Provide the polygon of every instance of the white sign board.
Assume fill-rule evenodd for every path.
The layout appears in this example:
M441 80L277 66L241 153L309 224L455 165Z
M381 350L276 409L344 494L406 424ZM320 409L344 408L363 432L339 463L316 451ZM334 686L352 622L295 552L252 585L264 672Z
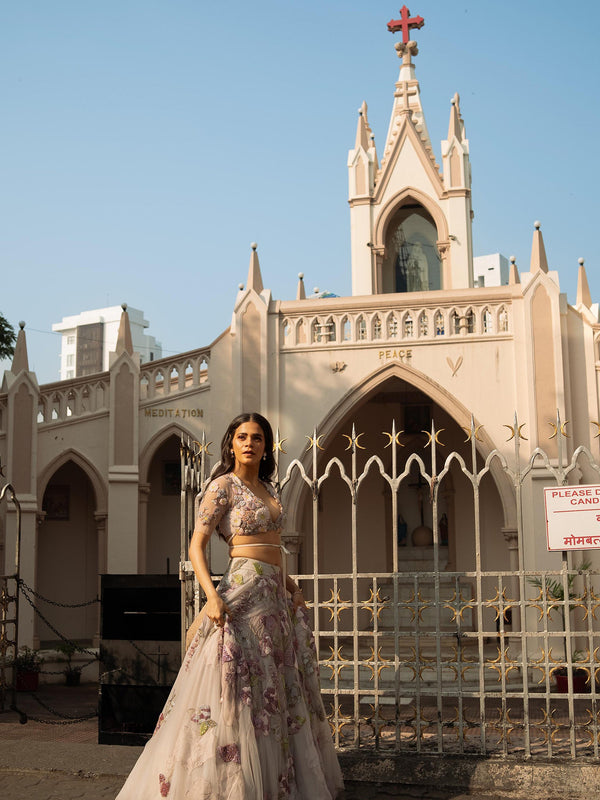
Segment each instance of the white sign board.
M600 549L600 485L582 485L578 486L549 487L544 489L547 538L547 550L554 551Z

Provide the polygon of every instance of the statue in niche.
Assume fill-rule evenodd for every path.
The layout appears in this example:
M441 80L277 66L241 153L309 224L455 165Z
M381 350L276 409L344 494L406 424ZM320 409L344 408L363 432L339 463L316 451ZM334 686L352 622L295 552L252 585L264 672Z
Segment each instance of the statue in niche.
M396 292L412 292L428 290L429 286L428 266L427 259L420 242L411 242L407 241L402 225L399 225L392 238L392 259Z
M420 519L420 525L413 530L411 537L413 545L418 547L433 546L433 532L431 528L425 525L424 518L424 496L423 491L424 487L428 486L427 482L423 480L422 476L419 471L417 482L409 484L409 486L416 488L417 501Z

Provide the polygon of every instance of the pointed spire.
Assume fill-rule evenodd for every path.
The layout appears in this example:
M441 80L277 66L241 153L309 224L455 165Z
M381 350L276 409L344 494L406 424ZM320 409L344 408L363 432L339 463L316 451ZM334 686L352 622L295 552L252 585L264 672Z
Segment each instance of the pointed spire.
M257 250L258 244L254 242L251 245L252 252L250 259L248 275L246 284L247 288L253 290L258 294L264 289L263 285Z
M414 126L425 152L437 171L439 167L436 163L421 104L419 83L416 77L412 57L418 55L418 48L416 42L410 41L405 44L399 41L394 45L398 55L402 60L398 81L395 85L394 104L384 150L381 162L382 168L388 160L403 124L404 119L408 118Z
M460 96L456 92L451 102L451 108L448 135L448 141L451 141L455 136L459 142L462 142L464 138L464 123L460 113Z
M367 105L364 100L358 112L359 116L358 119L355 145L355 149L363 148L366 153L370 145L370 137L372 133L368 122L367 113Z
M516 258L514 255L510 257L510 260L509 285L513 285L520 284L520 278L518 270L516 263Z
M548 272L548 266L544 243L541 231L541 223L537 221L534 223L535 229L533 236L530 267L530 271L533 273L539 271L546 273Z
M133 355L133 348L129 317L127 310L127 303L122 303L122 312L115 351L118 356L124 353L131 355Z
M28 355L25 332L25 321L19 321L19 331L17 337L13 358L11 371L15 376L22 371L29 372Z
M298 300L302 300L306 299L305 287L303 279L305 274L301 273L298 273L298 279L299 279L298 283L296 299Z
M589 308L590 308L592 304L591 295L588 282L583 258L579 258L578 262L579 264L578 276L577 293L576 305L582 304Z

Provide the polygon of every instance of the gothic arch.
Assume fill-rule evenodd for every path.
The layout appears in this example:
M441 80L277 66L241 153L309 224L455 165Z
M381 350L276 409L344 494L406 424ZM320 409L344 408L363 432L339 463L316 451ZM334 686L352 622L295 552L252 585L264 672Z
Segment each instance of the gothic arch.
M40 504L47 486L56 471L70 461L80 467L90 481L94 491L96 506L96 514L106 514L108 506L108 494L105 482L95 465L84 456L73 448L68 448L47 465L38 477L37 494Z
M175 423L172 423L167 426L156 433L145 445L140 455L139 464L139 473L140 483L146 483L148 479L148 471L153 458L156 452L164 442L174 435L178 437L182 435L191 439L195 439L196 434Z
M358 406L391 377L397 377L423 392L434 402L446 410L458 425L469 429L471 422L471 412L458 400L443 387L422 373L406 364L394 363L378 369L348 391L323 419L317 428L318 432L324 439L333 434L354 408ZM516 509L514 487L504 471L500 468L498 460L494 459L490 466L490 472L500 496L504 518L504 527L511 528L516 526ZM287 506L290 522L290 528L294 529L300 513L304 483L298 470L293 470L287 490ZM493 442L485 431L479 431L480 440L477 444L478 453L485 459L494 448ZM307 475L311 474L312 453L308 450L301 459Z
M446 218L438 204L429 196L414 187L408 187L390 199L382 208L377 218L374 231L374 248L382 253L384 248L388 225L398 210L410 200L414 200L426 210L433 220L438 234L438 241L447 241L449 232Z

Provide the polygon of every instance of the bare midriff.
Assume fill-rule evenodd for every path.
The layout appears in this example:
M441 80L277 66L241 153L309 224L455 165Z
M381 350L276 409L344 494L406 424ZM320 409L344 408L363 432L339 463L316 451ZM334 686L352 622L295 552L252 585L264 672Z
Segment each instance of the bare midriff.
M272 564L281 567L282 565L281 552L279 548L281 544L281 530L277 531L266 531L254 533L250 536L244 536L238 535L234 536L229 545L229 554L231 558L238 557L245 557ZM268 545L264 547L260 547L261 544Z

